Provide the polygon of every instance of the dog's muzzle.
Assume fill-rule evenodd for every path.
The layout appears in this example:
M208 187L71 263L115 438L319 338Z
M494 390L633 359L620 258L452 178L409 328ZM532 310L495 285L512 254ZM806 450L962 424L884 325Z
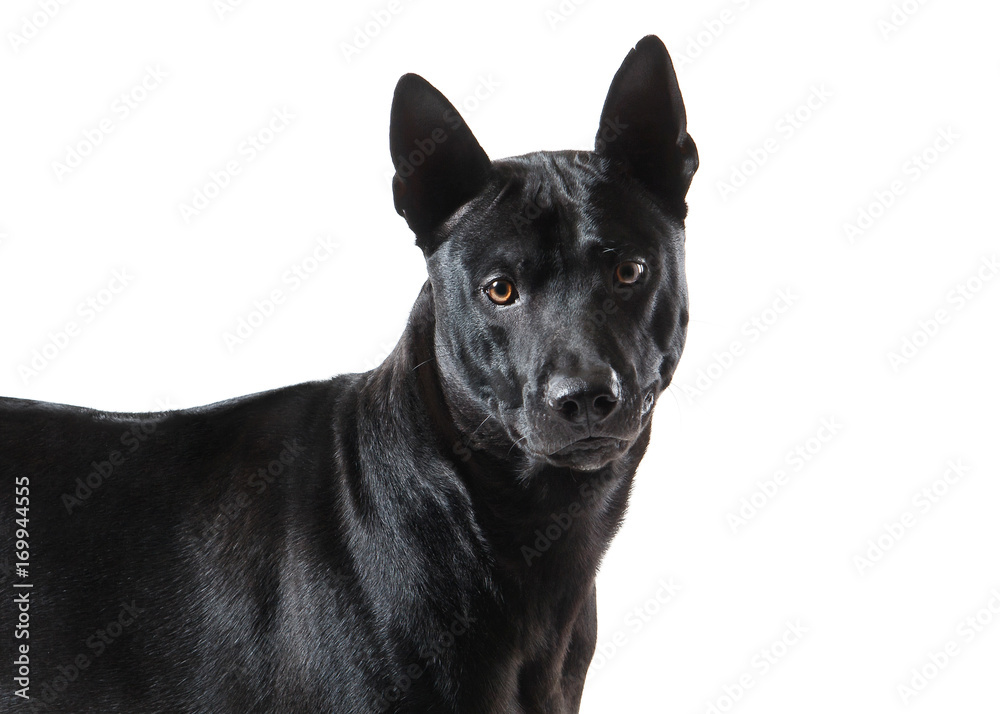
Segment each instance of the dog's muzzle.
M598 367L557 372L549 375L532 398L526 399L528 428L528 450L537 457L553 465L584 470L597 469L622 456L628 449L638 434L644 406L642 397L636 398L610 366L604 365Z

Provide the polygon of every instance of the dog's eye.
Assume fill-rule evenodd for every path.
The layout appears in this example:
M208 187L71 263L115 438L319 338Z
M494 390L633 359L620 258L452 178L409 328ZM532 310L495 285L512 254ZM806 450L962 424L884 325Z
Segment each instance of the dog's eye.
M507 305L513 303L517 298L517 292L512 282L505 279L497 279L485 286L484 290L491 301L499 305Z
M633 261L627 261L618 265L615 270L615 277L618 282L624 284L635 284L643 274L646 268L643 264Z

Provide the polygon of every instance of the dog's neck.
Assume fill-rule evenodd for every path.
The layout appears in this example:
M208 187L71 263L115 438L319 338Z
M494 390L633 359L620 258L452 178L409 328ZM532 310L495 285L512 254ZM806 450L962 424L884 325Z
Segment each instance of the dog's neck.
M623 519L634 473L648 442L648 427L624 457L596 471L578 471L529 461L514 443L491 441L485 449L470 434L488 419L488 413L470 412L468 401L461 401L461 391L450 387L443 377L434 357L434 316L432 291L426 285L415 305L395 367L411 370L417 395L443 459L447 460L461 479L481 519L480 526L490 544L498 566L521 584L538 583L539 587L550 587L553 582L591 583L603 554Z
M477 619L478 637L491 643L488 651L464 642L450 654L463 660L452 665L467 673L487 691L516 688L525 711L542 711L542 702L560 702L566 691L565 672L573 672L580 687L596 638L595 578L601 560L623 517L635 469L648 441L648 427L625 457L597 471L583 472L532 463L513 444L481 449L468 436L488 415L458 411L453 387L446 382L435 356L433 295L426 285L413 308L406 330L390 357L369 378L393 390L408 391L406 427L410 440L418 440L435 454L421 461L420 488L398 490L394 499L421 498L441 503L462 501L470 506L450 511L456 518L443 519L431 540L439 550L429 554L431 567L460 569L461 577L428 608L455 606L475 591L483 598L474 609L462 612ZM432 483L442 491L429 492Z

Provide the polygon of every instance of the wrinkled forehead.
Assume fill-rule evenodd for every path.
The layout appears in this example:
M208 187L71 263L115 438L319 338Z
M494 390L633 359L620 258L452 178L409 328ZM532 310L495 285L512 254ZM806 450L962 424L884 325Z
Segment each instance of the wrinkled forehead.
M621 175L603 159L588 151L541 152L494 161L491 180L485 190L459 210L440 227L444 255L451 261L464 256L464 263L475 265L501 254L535 260L559 257L580 261L599 254L644 255L652 258L664 251L679 250L683 239L683 223L663 210L640 185Z

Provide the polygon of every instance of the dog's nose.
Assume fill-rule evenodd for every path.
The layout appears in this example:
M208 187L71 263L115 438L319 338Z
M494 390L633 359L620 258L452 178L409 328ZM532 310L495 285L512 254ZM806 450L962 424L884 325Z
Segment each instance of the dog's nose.
M555 375L549 380L546 397L547 404L550 410L562 418L572 423L585 423L594 424L608 417L617 409L620 395L620 385L616 375L610 370L574 375Z

